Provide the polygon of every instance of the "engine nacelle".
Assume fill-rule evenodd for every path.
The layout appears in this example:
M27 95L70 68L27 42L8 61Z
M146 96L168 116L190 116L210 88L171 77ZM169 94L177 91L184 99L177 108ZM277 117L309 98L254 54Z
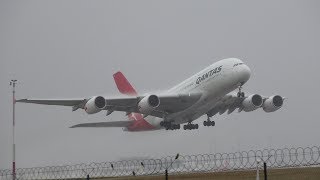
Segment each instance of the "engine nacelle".
M149 96L145 96L138 104L138 107L139 111L143 114L149 114L156 108L160 105L160 98L159 100L158 96L154 95L147 95Z
M272 96L265 100L265 102L263 104L263 110L266 112L273 112L281 108L283 104L284 99L280 96L279 95L275 95L273 96Z
M244 108L242 109L247 112L253 111L257 109L262 106L263 102L263 100L261 96L257 94L252 94L254 95L251 95L243 100L242 104Z
M106 104L106 101L104 97L100 96L97 96L93 97L86 103L84 108L85 110L88 114L92 114L100 112L101 110L105 108Z

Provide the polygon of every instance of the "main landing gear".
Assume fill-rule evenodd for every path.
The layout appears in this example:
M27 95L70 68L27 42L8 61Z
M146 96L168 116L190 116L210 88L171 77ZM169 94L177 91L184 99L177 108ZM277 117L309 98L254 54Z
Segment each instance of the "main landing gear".
M242 85L240 85L238 89L239 90L237 94L238 97L245 97L245 93L241 91L242 89Z
M198 129L199 127L199 125L197 124L193 124L189 122L188 124L183 126L184 131L185 130L189 130Z
M207 118L207 121L204 121L203 124L205 126L215 126L215 121L211 121L209 115Z
M166 130L175 130L180 129L180 124L173 124L172 122L162 121L160 123L161 126L165 127Z

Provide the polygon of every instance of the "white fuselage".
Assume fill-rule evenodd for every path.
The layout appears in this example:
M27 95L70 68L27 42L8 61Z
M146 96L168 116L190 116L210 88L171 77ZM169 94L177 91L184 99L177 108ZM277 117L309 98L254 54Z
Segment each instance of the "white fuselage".
M172 123L179 124L190 122L197 119L205 114L213 108L219 100L232 91L238 88L240 85L245 83L249 80L251 71L247 65L246 65L240 60L236 58L229 58L217 62L213 64L179 84L170 89L165 93L180 94L197 93L201 94L201 98L195 104L183 111L176 113L171 114L166 117L166 121L171 121ZM156 128L161 129L160 123L164 119L156 117L149 116L145 118L147 122Z

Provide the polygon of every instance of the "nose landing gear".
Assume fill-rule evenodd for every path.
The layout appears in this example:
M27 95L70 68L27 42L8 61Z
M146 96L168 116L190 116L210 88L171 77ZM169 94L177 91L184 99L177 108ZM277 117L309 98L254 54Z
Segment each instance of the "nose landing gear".
M243 97L244 98L245 97L245 93L241 91L242 89L242 85L240 85L238 89L239 90L237 94L237 97Z

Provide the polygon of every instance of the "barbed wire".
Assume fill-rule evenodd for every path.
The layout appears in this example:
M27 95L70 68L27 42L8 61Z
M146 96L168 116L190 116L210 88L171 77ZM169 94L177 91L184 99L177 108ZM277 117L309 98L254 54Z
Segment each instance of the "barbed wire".
M231 153L201 154L195 155L180 155L177 161L174 156L170 156L159 159L131 160L125 160L113 162L108 162L72 165L60 166L54 166L27 168L21 168L16 170L16 178L29 180L36 179L60 179L83 178L89 175L96 178L103 177L112 177L138 175L156 175L163 174L166 168L172 173L208 172L232 171L241 170L251 170L257 168L257 160L268 163L268 168L286 168L299 167L320 166L320 146L314 146L312 147L305 147L277 149L272 149L254 150ZM12 170L0 170L0 180L12 179Z

